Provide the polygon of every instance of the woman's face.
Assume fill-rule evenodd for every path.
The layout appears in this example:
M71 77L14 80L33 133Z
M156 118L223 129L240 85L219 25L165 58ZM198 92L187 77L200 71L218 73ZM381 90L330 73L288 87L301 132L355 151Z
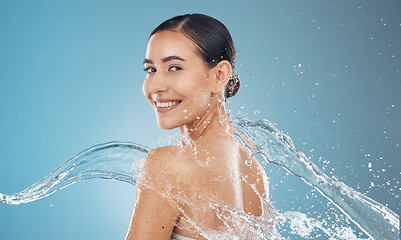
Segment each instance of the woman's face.
M194 44L182 33L170 31L162 31L154 34L149 40L144 63L147 74L143 86L143 91L152 106L155 110L158 124L162 129L172 129L184 125L188 125L201 118L208 110L210 106L212 93L212 87L209 80L210 69L202 58L197 53Z

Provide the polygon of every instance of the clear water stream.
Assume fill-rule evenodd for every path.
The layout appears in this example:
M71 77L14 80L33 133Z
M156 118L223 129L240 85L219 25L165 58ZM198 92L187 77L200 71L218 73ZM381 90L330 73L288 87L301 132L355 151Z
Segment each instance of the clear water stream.
M272 124L266 120L255 120L241 117L235 118L232 122L237 130L237 137L255 154L261 154L266 162L279 165L292 174L300 178L307 184L311 185L337 207L365 233L371 238L380 240L385 239L399 239L399 216L388 208L351 188L342 182L333 180L325 174L301 152L295 148L290 137L282 133ZM67 161L52 173L43 179L24 190L13 194L7 195L0 193L0 202L7 204L18 204L31 202L47 196L76 182L94 178L113 179L136 185L143 161L151 149L138 144L126 142L110 142L103 144L99 144L81 152ZM262 224L273 221L277 225L288 222L291 226L293 233L306 238L314 231L318 229L323 231L329 239L358 239L353 233L346 228L331 229L319 221L308 217L303 213L291 211L282 213L276 212L273 220L269 219L263 221L234 210L230 210L237 214L254 226L258 227L261 239L268 239L272 237L283 239L280 235L280 230ZM205 237L215 239L209 233L205 233ZM219 237L234 239L234 236L220 236Z

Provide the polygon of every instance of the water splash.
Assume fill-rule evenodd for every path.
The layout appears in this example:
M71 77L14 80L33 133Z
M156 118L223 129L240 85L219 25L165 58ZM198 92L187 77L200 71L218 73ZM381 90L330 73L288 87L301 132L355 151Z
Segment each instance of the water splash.
M399 221L399 216L390 209L360 193L343 183L332 179L326 175L312 162L301 152L295 148L290 137L282 133L272 124L266 120L255 120L244 118L237 118L233 120L236 128L240 133L238 136L255 154L261 154L268 162L276 164L284 168L292 174L301 178L308 184L314 187L336 206L358 226L361 230L374 239L398 239L400 230ZM246 138L251 141L252 146L247 143ZM241 135L245 136L244 140Z
M301 152L297 150L288 136L282 133L272 124L266 120L255 120L244 118L237 118L232 121L238 132L237 137L255 154L261 154L267 162L277 164L315 188L337 207L368 235L375 239L399 239L399 216L386 207L353 189L341 182L335 181L326 175ZM24 190L15 194L5 195L0 193L0 202L8 204L17 204L30 202L47 196L61 189L79 181L96 178L113 179L130 183L136 185L138 177L143 161L150 149L144 146L132 143L122 142L111 142L94 146L78 154L69 160L45 178ZM287 212L280 214L276 214L275 224L281 224L289 221L293 232L303 237L307 237L315 228L321 230L333 239L341 231L346 232L348 228L341 228L334 231L325 227L323 223L307 217L303 213L293 212ZM272 236L278 237L281 239L275 229L269 228L274 234L262 231L261 239L266 239ZM234 211L255 226L255 222L264 222L249 217L238 211ZM357 239L352 233L347 233L342 236L351 236L350 239Z
M137 144L124 142L110 142L108 143L96 145L79 153L70 159L53 172L43 179L24 190L15 194L5 195L0 192L0 202L13 205L18 204L31 202L45 197L74 183L85 180L97 178L106 179L113 179L129 183L136 185L139 173L142 166L142 160L150 150L150 148Z

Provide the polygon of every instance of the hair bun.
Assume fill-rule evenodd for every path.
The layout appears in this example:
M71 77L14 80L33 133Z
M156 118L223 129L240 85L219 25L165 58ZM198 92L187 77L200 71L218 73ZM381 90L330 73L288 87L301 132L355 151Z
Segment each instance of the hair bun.
M233 97L238 91L240 87L240 81L238 76L234 74L229 80L225 88L225 98Z

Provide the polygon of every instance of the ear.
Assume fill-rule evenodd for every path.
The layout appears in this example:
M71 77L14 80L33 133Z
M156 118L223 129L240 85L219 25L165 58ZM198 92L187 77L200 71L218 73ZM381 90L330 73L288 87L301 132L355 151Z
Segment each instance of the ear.
M212 93L221 93L222 91L225 87L231 76L232 70L231 64L226 60L222 60L214 67L212 69L211 73L213 74L212 78L213 80L212 85L213 83Z

